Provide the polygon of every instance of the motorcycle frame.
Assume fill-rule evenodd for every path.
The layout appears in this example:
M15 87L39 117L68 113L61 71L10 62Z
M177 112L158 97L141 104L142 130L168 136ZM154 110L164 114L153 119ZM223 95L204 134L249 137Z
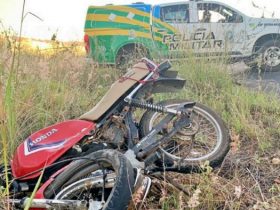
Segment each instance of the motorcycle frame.
M183 88L185 81L179 78L168 78L168 76L163 79L160 77L154 80L151 80L155 75L166 74L171 65L168 60L158 65L146 58L144 58L140 61L145 62L151 72L141 81L144 81L140 83L125 97L120 99L117 106L109 111L105 117L97 124L97 127L101 127L107 120L111 115L115 113L120 109L125 109L124 114L124 121L128 132L128 136L127 140L128 150L133 152L137 160L133 161L137 163L137 167L139 167L138 161L141 161L148 165L152 163L157 159L161 158L160 154L156 152L160 146L168 142L173 135L175 135L178 130L187 125L191 122L191 113L192 109L195 104L194 102L190 102L182 104L176 109L164 107L164 113L167 113L167 116L158 123L156 127L151 130L148 135L139 140L137 144L134 143L134 139L138 139L139 133L132 116L133 101L135 100L135 97L141 89L151 82L151 84L163 81L172 82L181 84L179 88ZM158 133L162 131L165 126L176 116L181 120L176 124L173 129L161 138L157 139L155 137ZM171 70L171 75L176 77L177 73ZM173 170L178 165L174 162L173 165L174 165ZM168 87L166 90L160 92L169 92ZM128 106L128 109L123 108ZM126 154L130 154L129 152Z

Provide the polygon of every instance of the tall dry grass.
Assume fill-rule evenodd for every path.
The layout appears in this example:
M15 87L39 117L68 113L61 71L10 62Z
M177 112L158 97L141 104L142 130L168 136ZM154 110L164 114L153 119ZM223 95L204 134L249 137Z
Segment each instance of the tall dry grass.
M102 96L110 86L117 76L117 73L110 69L97 68L93 62L86 60L84 56L77 56L76 51L71 48L60 49L55 52L47 52L37 49L22 48L21 54L20 64L16 75L11 69L13 54L13 48L10 48L6 37L1 36L0 41L1 79L2 99L6 105L5 115L9 115L8 124L11 135L9 138L10 146L9 152L13 151L18 143L34 131L56 122L77 117L94 105Z

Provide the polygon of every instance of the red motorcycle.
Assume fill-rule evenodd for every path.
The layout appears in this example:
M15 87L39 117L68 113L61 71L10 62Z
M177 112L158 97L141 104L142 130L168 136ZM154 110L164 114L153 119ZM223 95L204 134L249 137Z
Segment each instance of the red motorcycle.
M7 205L14 209L22 209L29 204L34 209L92 209L121 210L126 209L133 193L145 184L144 198L151 183L143 175L165 170L185 173L192 170L199 170L201 163L207 160L213 167L218 165L223 159L229 148L229 138L228 131L223 122L213 111L201 104L186 100L168 100L157 103L153 103L152 93L173 92L183 88L185 84L185 80L178 78L176 71L170 70L171 65L167 60L159 65L144 57L140 62L133 66L126 74L113 84L110 89L94 108L76 120L70 120L47 127L29 136L17 149L8 167L1 166L1 186L9 187L10 193L9 201ZM138 109L145 110L140 120L136 120L136 115L140 116ZM40 184L34 198L30 197L38 184L39 179ZM5 185L7 176L9 180L9 186Z

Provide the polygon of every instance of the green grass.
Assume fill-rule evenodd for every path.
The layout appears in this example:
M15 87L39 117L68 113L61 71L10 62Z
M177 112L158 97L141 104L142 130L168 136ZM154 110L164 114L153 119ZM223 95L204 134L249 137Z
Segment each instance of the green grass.
M280 192L279 186L274 183L271 177L279 175L279 167L271 165L269 161L277 152L277 148L280 135L280 114L279 99L272 95L268 95L261 92L253 92L242 86L235 84L234 80L228 73L223 60L217 61L210 61L203 59L189 58L188 60L174 64L174 69L179 70L180 76L188 80L184 90L175 94L168 94L156 96L157 101L169 98L185 98L202 103L212 108L223 118L230 130L232 135L239 135L240 146L237 154L230 154L221 169L194 175L180 175L182 184L193 192L199 188L201 192L197 209L214 209L220 207L235 209L241 209L248 205L252 207L257 201L262 201L261 193L269 200L276 197ZM16 147L33 132L57 122L78 117L93 107L101 98L120 74L116 69L100 67L69 49L60 50L54 53L47 54L39 50L22 48L19 67L17 71L13 71L12 65L14 57L12 45L15 41L9 36L0 36L0 95L1 107L0 112L1 122L0 126L2 163L7 165ZM184 195L183 197L174 191L169 194L168 198L159 205L156 199L149 203L150 208L177 209L186 206L191 197ZM244 192L240 199L235 199L234 190L237 185L242 185ZM257 180L261 185L262 192L255 186L256 182L252 177L258 176L261 170L262 174ZM7 189L0 196L5 197L9 193ZM150 198L160 196L151 194Z

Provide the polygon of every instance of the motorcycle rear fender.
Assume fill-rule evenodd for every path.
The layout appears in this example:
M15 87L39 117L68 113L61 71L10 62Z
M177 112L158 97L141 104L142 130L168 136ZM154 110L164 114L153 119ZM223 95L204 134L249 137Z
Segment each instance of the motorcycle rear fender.
M40 170L48 166L49 166L62 156L66 152L83 138L86 136L91 134L91 131L95 129L95 123L89 121L81 120L70 120L50 126L36 132L27 138L24 142L19 145L13 158L11 162L12 173L14 178L22 180L30 179L38 177L41 173Z
M173 78L161 77L154 82L153 81L152 89L151 93L158 93L171 92L175 92L179 90L184 88L186 80L179 78Z
M148 93L154 94L152 93L158 93L175 92L183 88L185 84L186 80L179 78L173 78L163 77L159 77L157 80L146 83L138 92L136 97L140 97L144 96Z
M166 78L177 78L178 72L179 71L174 71L170 70L163 73L160 73L160 76Z

